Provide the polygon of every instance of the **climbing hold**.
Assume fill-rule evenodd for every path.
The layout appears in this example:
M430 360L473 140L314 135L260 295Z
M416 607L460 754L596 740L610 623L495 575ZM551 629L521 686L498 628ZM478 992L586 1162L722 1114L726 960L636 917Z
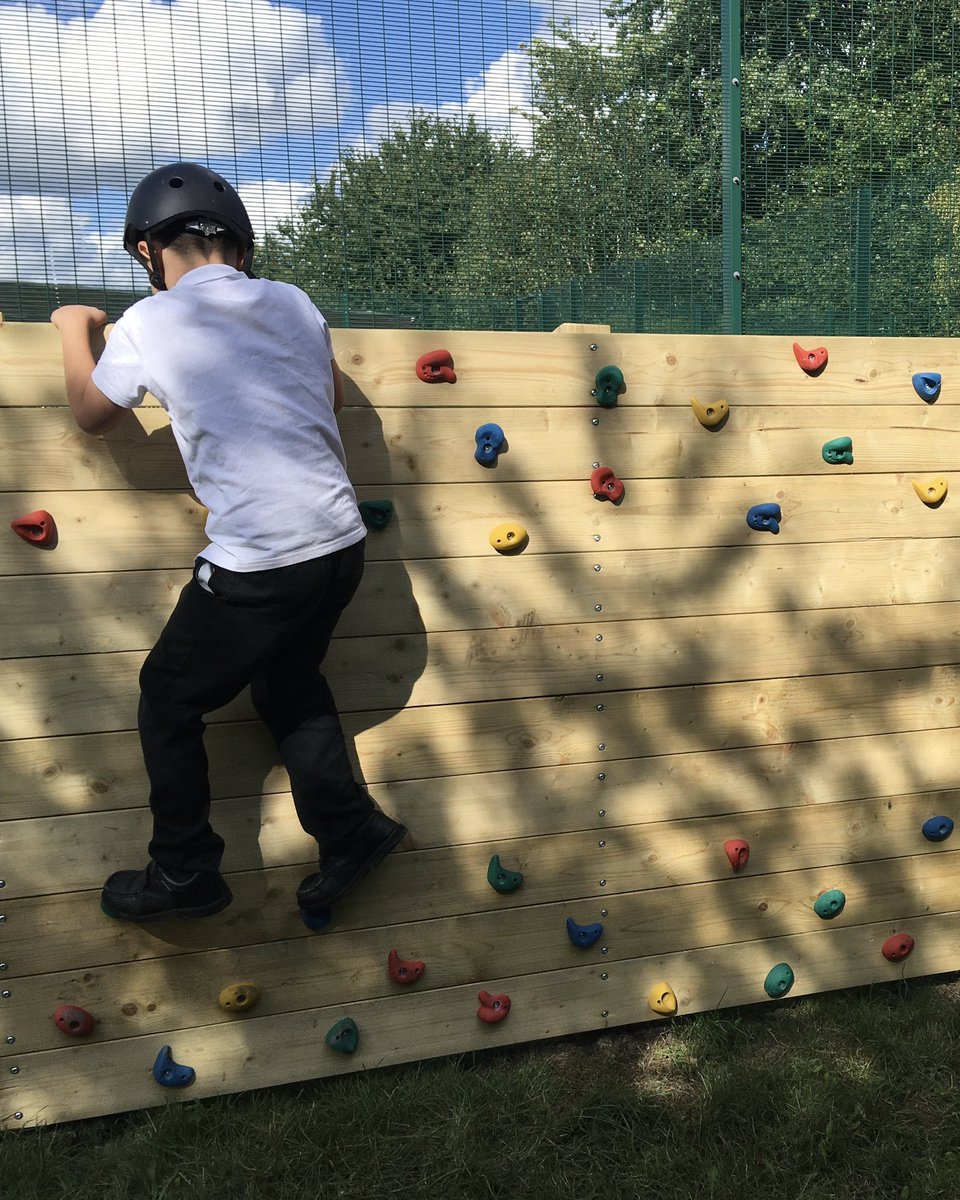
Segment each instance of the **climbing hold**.
M929 506L937 505L945 498L948 488L947 480L941 476L928 481L913 480L912 484L919 498Z
M603 932L603 927L601 923L582 925L577 924L571 916L566 919L566 926L569 938L572 944L579 948L589 948L599 940Z
M932 372L918 372L911 377L914 389L921 398L928 402L936 401L940 394L942 378L940 373Z
M330 907L311 912L301 907L299 911L300 916L304 924L315 933L327 927L332 919L332 910Z
M518 871L511 871L502 866L498 855L493 855L488 865L487 880L497 893L509 893L520 887L523 882L523 875Z
M494 1024L503 1021L509 1013L511 1005L510 997L505 994L494 995L485 991L480 991L477 996L481 1006L477 1010L477 1016L480 1021L489 1024Z
M678 1006L677 997L668 983L662 981L654 985L648 994L648 1002L651 1009L658 1014L671 1015L677 1011Z
M450 352L444 349L438 349L419 356L416 365L416 375L423 381L427 383L436 383L443 382L454 384L457 378L454 368L454 361Z
M749 860L750 852L750 847L748 842L742 839L732 839L725 842L724 847L726 855L734 872L738 873L745 868Z
M942 841L949 837L954 828L954 821L946 816L936 816L928 819L922 826L922 834L927 840L937 842Z
M790 991L795 981L794 973L788 963L780 963L771 968L764 981L764 989L771 998L778 998L784 996Z
M505 435L502 427L494 423L489 423L480 426L476 431L475 436L476 445L475 458L478 463L485 466L495 465L505 443Z
M93 1016L86 1009L70 1004L63 1004L56 1009L53 1015L53 1020L62 1033L74 1037L85 1037L92 1033L95 1023Z
M26 515L15 519L11 523L11 528L24 540L37 545L48 545L56 538L56 526L53 518L50 513L43 510L37 510Z
M899 961L907 957L913 949L915 944L913 937L908 934L894 934L883 943L882 953L885 958L893 962Z
M590 482L595 497L599 500L608 500L617 505L623 498L625 489L623 483L617 477L610 467L600 466L593 470Z
M746 518L747 524L753 529L760 531L768 531L775 534L779 533L779 523L782 518L780 506L775 503L765 503L753 506L749 509Z
M729 404L722 400L704 404L692 396L691 405L698 420L705 428L715 428L723 422L729 413Z
M814 902L814 910L819 917L824 920L832 919L841 913L845 905L846 899L844 892L836 888L822 891Z
M185 1087L195 1082L196 1074L193 1068L179 1064L173 1059L170 1045L166 1045L160 1050L153 1067L153 1077L158 1084L165 1087Z
M501 554L518 553L524 549L528 541L528 535L526 529L520 524L516 522L507 522L496 526L489 535L489 543Z
M345 1017L334 1024L325 1035L325 1042L333 1050L339 1053L348 1054L354 1053L358 1047L359 1041L359 1029L354 1019L350 1017Z
M825 462L832 465L847 464L852 464L854 460L852 450L852 439L847 436L841 436L828 441L822 446L822 456Z
M381 500L365 500L359 502L358 507L362 518L367 528L381 530L387 526L394 512L394 506L391 500L383 499Z
M616 404L618 396L626 390L623 373L618 367L610 365L602 368L596 373L594 388L592 393L601 407L608 408L612 407Z
M392 949L388 956L388 968L391 979L396 983L402 986L408 986L421 978L425 969L425 963L417 960L401 960L396 949Z
M250 983L239 983L228 986L221 991L218 998L219 1005L224 1011L235 1012L242 1012L251 1009L260 1000L260 991L256 984Z
M828 359L828 351L824 346L809 350L804 349L797 343L793 343L793 350L798 363L804 371L810 374L816 374L824 368Z

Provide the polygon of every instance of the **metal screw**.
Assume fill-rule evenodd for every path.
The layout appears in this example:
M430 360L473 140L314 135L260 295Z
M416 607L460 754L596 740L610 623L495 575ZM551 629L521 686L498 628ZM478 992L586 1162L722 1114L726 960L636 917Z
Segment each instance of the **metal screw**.
M607 882L604 878L599 881L599 886L604 887L605 887Z
M5 886L5 880L1 879L0 880L0 888L4 888Z
M605 840L601 840L597 842L600 848L604 848L606 844Z
M597 682L598 681L603 681L604 677L603 673L599 673L596 677Z
M0 995L2 998L7 999L11 998L12 992L8 990L4 990Z
M741 181L739 176L734 176L732 181L734 186L739 186Z
M594 571L597 573L601 572L602 568L603 567L599 564L595 564L594 567Z
M1 923L5 922L7 918L4 914L0 914L0 923Z
M741 273L738 271L734 271L733 276L734 279L738 281L741 279Z
M602 1010L600 1016L601 1014L601 1018L607 1018L609 1014L607 1010Z
M590 391L591 396L596 397L597 393L596 389L595 388Z
M596 707L596 711L600 712L604 711L604 705L599 703Z
M598 344L594 343L590 345L590 350L595 353L598 349Z
M605 778L605 773L602 772L597 775L598 780L603 781Z
M598 426L600 422L599 418L594 417L592 420L592 424L595 426Z
M19 1074L20 1070L19 1066L14 1066L10 1068L10 1074Z
M599 534L595 534L592 539L596 542L600 542L601 540L601 535Z
M603 641L603 635L596 635L596 639L595 639L598 643Z
M4 971L8 969L8 964L4 962L0 962L0 971Z
M594 469L595 469L599 468L600 464L599 462L594 462L592 465Z
M601 948L601 954L605 955L608 954L608 947L605 946Z
M23 1113L21 1112L15 1112L14 1116L16 1120L22 1120L23 1118Z
M595 607L595 611L599 613L603 611L603 605L601 604L596 604Z
M608 973L605 972L601 974L601 979L603 980L607 980L608 978Z
M605 750L605 745L604 743L600 743L599 745L598 743L598 750L603 751Z
M606 813L604 809L602 809L598 811L598 816L602 818L605 817Z
M14 1036L6 1036L5 1040L6 1044L10 1045L14 1044L16 1040Z
M601 910L601 916L603 917L607 917L608 915L608 910L604 908L604 909Z
M739 78L733 77L731 80L732 86L739 87L740 83Z

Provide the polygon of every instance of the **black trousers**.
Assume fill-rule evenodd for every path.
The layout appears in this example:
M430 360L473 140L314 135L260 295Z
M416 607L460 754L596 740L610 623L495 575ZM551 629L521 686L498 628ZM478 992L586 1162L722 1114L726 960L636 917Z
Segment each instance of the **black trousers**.
M320 668L339 617L360 584L364 565L364 542L329 555L275 570L240 573L209 565L200 559L157 643L145 661L140 676L139 732L150 789L153 832L149 855L170 870L218 871L225 845L209 824L210 796L203 716L231 701L249 683L254 706L275 739L290 780L297 813L303 828L324 848L350 836L373 809L373 801L354 778L333 696Z

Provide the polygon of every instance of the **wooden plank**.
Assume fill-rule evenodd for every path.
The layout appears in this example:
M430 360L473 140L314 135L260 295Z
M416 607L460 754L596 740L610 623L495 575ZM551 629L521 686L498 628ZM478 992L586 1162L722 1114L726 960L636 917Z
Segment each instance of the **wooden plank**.
M881 958L878 947L893 930L888 922L785 936L736 948L716 947L605 964L574 967L518 978L488 978L472 984L273 1016L256 1017L188 1030L174 1040L175 1057L197 1068L197 1083L180 1093L156 1087L148 1073L161 1042L153 1035L15 1056L19 1073L0 1073L0 1121L4 1128L16 1128L187 1100L452 1053L656 1019L646 1003L652 984L666 977L677 994L681 1013L768 1001L761 985L768 969L776 961L789 961L797 972L792 997L864 983L917 977L956 969L960 912L915 918L910 925L918 945L908 959L892 965ZM322 1042L324 1031L349 1011L361 1028L361 1049L353 1056L330 1053ZM514 1004L506 1022L486 1027L475 1017L477 986L510 994ZM109 1080L111 1086L90 1090L90 1078Z
M621 826L597 817L583 831L558 833L544 823L535 837L508 839L489 822L480 840L459 848L447 845L404 853L392 873L399 878L396 900L390 899L392 921L528 905L644 888L658 888L727 878L731 871L723 849L726 839L742 836L752 845L747 875L891 857L928 848L919 830L929 816L960 811L960 790L934 795L889 796L831 804L788 806L751 813L729 813ZM5 900L99 888L109 873L144 858L152 824L145 809L46 818L40 827L33 819L0 823L0 845L6 863ZM308 872L316 858L316 843L299 828L288 801L262 804L245 799L216 802L212 820L227 843L223 870L233 872L302 864ZM488 885L486 871L493 854L526 876L522 890L503 898ZM599 876L606 878L605 892L597 885Z
M743 612L769 612L960 600L960 537L845 543L842 558L824 552L822 545L792 545L772 539L746 549L718 548L708 586L691 583L704 564L701 552L659 550L532 556L518 573L515 561L504 557L369 563L360 590L338 624L337 637L420 633L426 631L507 628ZM149 649L160 632L190 571L129 571L0 577L0 658ZM597 562L602 565L603 586L594 593L582 586Z
M572 947L565 930L566 913L590 916L589 906L562 903L439 920L431 919L304 938L118 963L78 972L62 971L16 979L4 1016L5 1027L18 1029L15 1047L2 1047L0 1059L63 1047L64 1039L49 1018L59 1003L78 1004L97 1016L93 1042L115 1041L146 1034L171 1035L193 1027L232 1023L237 1018L215 1007L220 989L242 979L257 983L263 989L257 1017L398 995L385 967L390 948L427 964L418 992L455 987L496 975L520 978L544 971L568 969L585 961L615 963L664 951L690 951L719 945L740 946L764 937L819 932L827 927L812 908L817 896L829 887L842 886L848 903L830 927L852 927L889 921L898 924L954 909L957 851L933 862L927 856L849 865L842 873L829 867L797 870L766 878L634 893L611 900L601 942L588 951Z
M620 508L593 500L588 481L393 486L389 491L397 513L387 528L367 538L368 561L424 558L497 557L488 540L495 524L518 519L530 533L529 547L510 561L519 574L528 557L548 553L701 547L716 555L721 547L747 548L770 541L772 536L751 530L744 519L749 506L763 502L779 502L784 515L779 537L783 543L834 543L873 539L940 538L953 535L951 496L935 511L917 498L908 475L875 475L858 478L802 477L668 481L626 479L627 497ZM26 543L11 533L0 541L0 575L185 568L205 544L202 529L206 513L193 497L179 492L49 492L2 493L2 508L14 517L43 507L53 515L60 531L59 545L50 551ZM384 489L358 488L359 499L383 498Z
M417 483L504 482L589 479L594 460L613 466L619 473L650 478L687 478L691 476L813 475L862 477L866 473L940 473L960 469L960 416L950 408L901 406L880 425L860 406L736 407L722 431L703 429L691 412L676 408L627 408L613 414L571 409L516 409L501 402L485 409L453 409L439 422L433 406L397 409L348 408L339 416L353 484L372 487ZM7 489L188 489L186 475L164 411L145 406L102 438L80 433L68 408L50 409L0 409L0 450L4 458L4 481ZM504 428L509 446L491 470L474 461L475 429L490 421ZM854 440L854 467L832 467L822 460L822 444L839 430Z
M760 623L753 614L503 629L367 638L344 638L332 643L323 667L343 712L359 712L382 708L453 704L593 692L598 671L612 690L799 676L831 675L843 670L867 671L951 664L960 660L960 602L932 605L881 606L795 613ZM0 662L0 725L8 738L126 728L135 704L143 652L10 659Z

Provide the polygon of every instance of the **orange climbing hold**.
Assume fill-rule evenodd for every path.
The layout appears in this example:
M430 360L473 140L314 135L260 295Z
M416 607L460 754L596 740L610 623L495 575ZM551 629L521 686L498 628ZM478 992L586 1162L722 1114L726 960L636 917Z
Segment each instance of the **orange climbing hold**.
M48 545L56 538L56 526L52 515L44 510L39 510L15 519L11 523L11 528L23 539L36 545Z
M600 500L609 500L615 504L619 503L623 498L625 490L624 485L611 468L604 466L599 466L593 470L591 477L591 487L596 498Z
M804 371L810 374L815 374L824 368L828 359L828 350L824 347L819 347L809 350L803 348L797 343L793 343L793 350L798 363Z
M482 990L478 995L480 1006L477 1010L477 1016L480 1021L489 1024L494 1024L503 1021L509 1013L511 1004L509 996L502 994L494 995Z
M396 983L402 986L408 986L421 978L425 969L425 963L417 960L401 960L396 949L392 949L388 956L388 968L391 979Z
M454 361L450 352L445 349L437 349L420 356L416 363L416 373L419 379L427 383L438 383L443 382L453 384L458 380L454 369Z

